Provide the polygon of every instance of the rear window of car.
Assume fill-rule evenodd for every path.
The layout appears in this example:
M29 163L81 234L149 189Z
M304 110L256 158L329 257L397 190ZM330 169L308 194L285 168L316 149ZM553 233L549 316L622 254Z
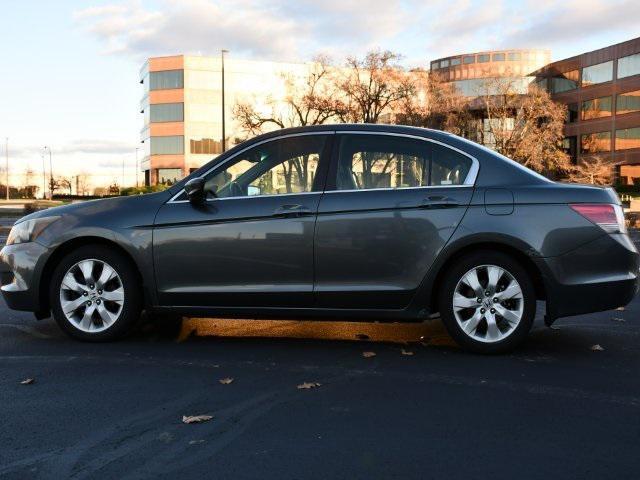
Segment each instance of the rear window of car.
M344 134L340 139L336 184L337 190L361 190L381 188L410 188L434 186L462 185L471 169L472 161L469 157L447 147L430 142L406 137L389 135L378 135Z

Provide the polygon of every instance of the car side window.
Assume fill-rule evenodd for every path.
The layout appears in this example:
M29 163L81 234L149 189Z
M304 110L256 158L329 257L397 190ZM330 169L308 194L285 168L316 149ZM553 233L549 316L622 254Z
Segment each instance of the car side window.
M429 151L424 142L415 141L398 137L377 135L348 135L341 135L339 151L336 185L338 190L355 190L381 188L401 188L425 186L428 181L428 159Z
M430 185L436 186L457 185L463 185L472 165L472 160L468 157L456 151L441 145L433 144L432 147Z
M224 198L311 192L319 162L327 140L327 135L302 135L299 136L273 140L247 150L231 160L222 170L217 169L205 179L205 190L208 198Z
M345 134L340 137L336 178L336 190L357 190L381 188L409 188L446 185L462 185L473 164L471 159L449 148L425 141L398 136L382 135Z

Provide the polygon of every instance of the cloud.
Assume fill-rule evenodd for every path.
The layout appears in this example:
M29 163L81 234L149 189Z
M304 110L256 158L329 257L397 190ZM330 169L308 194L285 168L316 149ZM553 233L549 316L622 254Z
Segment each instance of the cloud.
M638 32L638 20L640 16L640 3L636 0L566 0L562 2L536 1L530 0L527 5L531 12L526 21L518 28L513 29L509 34L505 36L505 41L517 46L527 46L537 42L551 47L568 43L578 45L593 37L603 36L609 33L620 35L637 36Z
M203 54L217 54L223 46L242 56L281 60L310 58L314 53L371 47L400 33L415 20L409 8L416 2L389 0L385 2L365 2L354 0L328 0L321 2L310 0L289 1L285 0L180 0L164 0L156 10L147 9L138 1L85 8L74 13L75 22L83 29L98 38L104 45L103 54L124 53L142 57L180 53Z

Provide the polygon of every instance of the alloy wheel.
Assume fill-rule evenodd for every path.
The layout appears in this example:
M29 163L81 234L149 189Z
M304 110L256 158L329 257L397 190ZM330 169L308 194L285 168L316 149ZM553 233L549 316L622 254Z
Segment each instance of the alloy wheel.
M115 269L105 262L97 259L87 259L74 264L64 275L60 288L60 304L63 312L69 322L80 331L90 333L96 333L106 330L118 320L123 310L125 296L123 282Z
M493 343L501 341L508 337L517 327L522 319L524 308L524 299L521 286L512 274L503 268L495 265L482 265L473 268L463 275L456 285L453 297L453 309L456 321L464 333L474 340L489 343Z

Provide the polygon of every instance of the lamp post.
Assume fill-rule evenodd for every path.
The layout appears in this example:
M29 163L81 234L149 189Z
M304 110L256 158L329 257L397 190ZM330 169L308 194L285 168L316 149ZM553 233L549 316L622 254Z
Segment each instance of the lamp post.
M49 199L52 200L53 194L54 181L53 180L52 159L52 152L50 147L46 146L44 148L46 152L47 149L49 153L50 173Z
M225 54L230 52L228 50L222 49L221 52L221 82L222 90L221 88L222 114L222 152L224 153L226 150L226 142L225 119L226 115L225 114L225 70L224 66Z
M135 151L135 177L136 187L137 189L139 185L138 180L138 152L140 148L136 146Z
M9 187L9 163L8 142L9 140L7 136L6 139L5 149L6 161L6 198L7 202L10 198Z
M41 198L45 199L46 197L46 170L44 154L42 152L41 154L42 163L43 171L43 197Z

